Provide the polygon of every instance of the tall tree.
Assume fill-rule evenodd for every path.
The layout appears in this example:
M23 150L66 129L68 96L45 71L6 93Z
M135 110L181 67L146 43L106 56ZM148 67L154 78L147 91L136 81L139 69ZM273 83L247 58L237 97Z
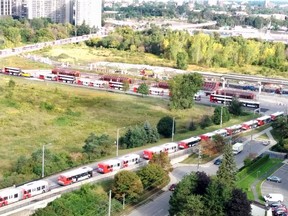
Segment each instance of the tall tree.
M93 133L92 132L84 142L86 144L82 147L84 152L88 154L89 158L90 159L96 157L100 157L108 155L111 153L111 141L109 138L109 136L104 134L99 136Z
M235 187L232 191L232 196L226 206L226 210L225 211L227 216L251 216L251 202L248 200L247 195L247 194L240 189L236 188Z
M240 116L243 112L243 109L241 103L237 98L233 98L231 103L228 108L229 112L230 113L236 116Z
M169 86L171 94L170 101L170 107L174 109L184 109L191 108L193 105L193 99L195 94L202 88L203 84L203 80L201 75L197 73L188 73L190 74L178 75L176 76L169 82Z
M140 178L142 182L143 186L145 190L157 187L165 182L169 179L169 177L166 171L163 170L162 167L156 164L148 164L148 165L144 167L137 172L137 174Z
M232 149L232 145L229 143L225 145L224 150L223 159L221 164L217 172L217 179L222 183L231 188L235 185L236 179L237 168L236 165L233 152Z
M139 177L135 172L123 170L123 171L117 173L114 177L114 181L112 190L114 194L116 199L122 199L125 195L125 199L136 202L135 201L143 191L143 186L141 181Z
M154 154L152 158L149 162L149 164L155 164L159 165L166 171L170 171L172 167L171 162L170 164L170 160L167 154L163 152L159 153L161 154Z
M227 107L223 106L218 106L214 109L213 122L218 125L221 123L221 117L222 119L222 123L228 122L230 119L230 115Z
M173 124L173 118L169 116L164 116L166 117L161 118L158 123L157 125L157 129L160 135L161 135L166 138L170 138L172 136ZM173 133L175 133L176 129L176 125L174 120L174 129Z
M176 65L178 69L186 70L188 67L188 56L186 52L180 52L177 54Z
M142 96L150 94L149 93L149 86L145 83L141 83L137 90L137 94L138 93L142 94Z
M156 127L152 127L148 121L145 121L145 122L143 127L146 133L147 139L147 143L154 143L158 141L160 137L159 138L159 134L158 131Z

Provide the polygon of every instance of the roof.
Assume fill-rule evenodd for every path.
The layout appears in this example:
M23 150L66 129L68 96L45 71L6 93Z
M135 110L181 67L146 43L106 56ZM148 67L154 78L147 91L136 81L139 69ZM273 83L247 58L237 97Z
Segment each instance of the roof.
M108 163L108 165L117 163L121 163L121 160L117 159L113 159L109 160L102 162L98 163L102 165L107 165Z
M81 174L86 172L90 172L94 170L90 167L86 166L87 167L82 167L71 171L65 172L67 173L62 173L61 176L69 177Z
M271 118L271 116L267 115L257 118L257 120L265 120Z
M242 127L242 125L238 124L240 125L235 125L225 128L229 130L230 129L238 129Z
M272 116L276 116L283 115L285 113L281 111L279 111L270 115Z
M178 146L178 144L174 142L170 142L170 143L163 144L162 146L164 147L177 146Z
M187 139L179 141L182 142L189 142L194 141L202 139L201 138L197 136L198 137L191 137Z
M158 146L154 147L144 150L145 151L160 151L164 149L161 147L156 147Z
M140 158L141 157L137 154L127 154L129 155L125 155L119 158L119 159L124 160L136 158Z

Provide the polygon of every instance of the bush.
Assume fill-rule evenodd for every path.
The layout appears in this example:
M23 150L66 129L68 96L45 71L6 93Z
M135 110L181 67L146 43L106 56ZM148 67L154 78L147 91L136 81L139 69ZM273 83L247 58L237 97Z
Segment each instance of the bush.
M208 115L204 115L201 119L199 124L201 128L202 129L203 129L212 125L212 121L210 117Z
M193 120L189 123L188 128L188 130L193 131L195 131L197 129L197 125Z

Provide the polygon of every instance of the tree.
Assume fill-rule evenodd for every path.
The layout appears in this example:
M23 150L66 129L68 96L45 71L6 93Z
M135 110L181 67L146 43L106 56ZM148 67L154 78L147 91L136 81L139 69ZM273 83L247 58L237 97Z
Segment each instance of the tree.
M214 109L213 122L218 125L221 124L221 117L222 119L222 123L228 122L230 119L230 115L227 108L228 107L218 106Z
M232 145L228 143L229 144L225 144L222 162L217 172L217 179L226 186L231 188L235 185L236 179L237 168L236 165L232 149Z
M207 193L207 189L211 181L210 177L204 172L197 172L195 173L197 177L196 181L197 185L195 189L194 190L194 194L201 195L203 195Z
M194 191L197 186L197 177L195 173L196 172L193 172L188 175L187 175L178 183L176 188L172 195L169 201L170 206L169 210L169 214L172 215L176 215L183 210L185 211L185 207L187 202L187 198L192 195Z
M139 177L135 172L129 171L123 170L125 171L118 172L114 177L113 188L112 190L114 194L116 199L122 199L125 195L125 199L136 202L135 201L143 191L143 186L141 181Z
M86 144L82 147L84 152L88 154L90 160L92 157L96 157L96 158L105 156L110 154L111 152L111 145L112 141L109 138L109 136L104 134L99 136L93 133L92 132L84 142Z
M226 214L224 213L225 205L230 197L230 188L227 188L224 184L220 183L220 181L214 179L209 185L207 189L207 193L204 196L204 200L205 206L208 208L205 208L205 213L207 213L203 215L211 214L210 215L224 216Z
M170 164L170 160L167 154L163 152L159 153L161 154L154 154L152 158L149 162L149 164L156 164L160 166L166 171L171 171L172 167L171 162Z
M197 125L192 119L189 123L188 128L188 130L193 131L195 131L197 129Z
M186 52L180 52L177 54L176 65L178 69L186 70L188 67L188 56Z
M148 121L145 121L145 122L143 127L146 133L147 139L147 143L154 143L158 141L160 137L159 138L159 134L158 131L156 127L152 127Z
M125 92L129 90L129 83L126 79L123 84L123 91Z
M126 148L130 148L142 146L146 144L148 139L147 136L145 129L143 127L135 126L136 127L131 128L133 127L128 128L127 132L121 140L121 142L120 142L122 146L126 145Z
M167 173L162 168L162 167L156 164L148 164L148 165L144 167L137 172L137 174L140 178L142 183L145 190L157 187L158 186L167 181L168 181L169 177Z
M191 73L187 74L174 76L172 80L169 81L169 86L171 95L170 100L170 107L174 109L187 109L192 107L193 105L194 95L202 88L203 84L203 80L201 75L197 73Z
M173 126L173 122L174 122L174 129L173 133L175 133L176 129L176 125L175 121L173 121L173 118L169 116L168 116L161 118L158 123L157 125L157 129L160 135L161 135L166 138L170 138L172 135Z
M277 120L272 123L273 130L275 131L276 135L277 134L283 139L288 138L288 126L287 117L280 117L276 119Z
M141 83L137 90L137 94L138 93L142 94L142 96L150 94L149 93L149 86L145 83Z
M241 103L237 98L233 98L231 103L228 108L229 112L230 113L236 116L238 116L242 115L243 111L243 109Z
M236 188L235 187L232 191L232 196L226 206L226 210L225 211L227 216L251 216L251 202L248 200L247 195L247 194L240 189Z

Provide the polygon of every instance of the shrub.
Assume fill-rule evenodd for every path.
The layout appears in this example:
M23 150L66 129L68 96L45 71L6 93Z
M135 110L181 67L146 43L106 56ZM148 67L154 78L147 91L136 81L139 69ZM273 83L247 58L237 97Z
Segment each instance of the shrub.
M199 124L202 130L203 129L207 127L212 125L212 120L211 119L208 115L204 115L201 119Z

